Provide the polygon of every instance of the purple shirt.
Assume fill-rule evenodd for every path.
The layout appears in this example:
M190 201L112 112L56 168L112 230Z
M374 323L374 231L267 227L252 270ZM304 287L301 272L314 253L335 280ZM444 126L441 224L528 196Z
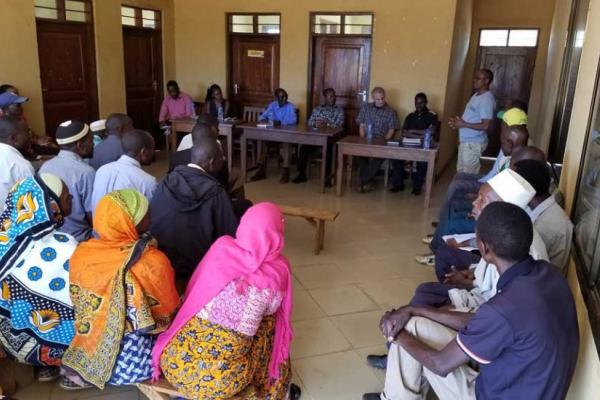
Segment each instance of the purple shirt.
M179 97L174 100L170 95L166 96L162 103L159 116L159 122L163 122L172 119L189 117L195 115L194 104L192 98L187 94L183 92L180 92Z

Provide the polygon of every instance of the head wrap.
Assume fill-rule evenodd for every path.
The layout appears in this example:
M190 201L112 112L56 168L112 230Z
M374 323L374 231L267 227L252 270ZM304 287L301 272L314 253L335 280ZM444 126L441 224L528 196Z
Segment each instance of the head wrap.
M535 189L522 177L513 170L509 169L505 169L487 182L503 201L513 204L524 209L533 198L536 193Z
M504 112L502 116L502 120L509 126L518 125L527 125L528 121L528 117L526 113L522 110L518 108L512 108Z
M124 189L116 191L118 193L112 192L120 199L122 204L125 208L128 215L132 218L134 225L138 225L142 220L148 212L149 204L148 200L143 194L136 190L132 189Z

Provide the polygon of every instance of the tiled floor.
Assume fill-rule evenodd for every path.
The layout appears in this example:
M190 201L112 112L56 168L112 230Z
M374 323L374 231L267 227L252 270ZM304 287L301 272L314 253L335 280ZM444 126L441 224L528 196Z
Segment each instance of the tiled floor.
M267 200L290 205L334 209L341 212L337 221L326 225L325 250L318 256L313 254L313 228L302 219L287 218L286 254L290 259L294 276L294 311L293 318L295 334L292 350L294 381L304 389L302 399L324 400L343 399L361 399L361 393L381 390L384 374L365 365L366 354L381 353L385 350L383 339L378 330L378 320L385 309L407 303L419 282L435 279L433 271L414 262L414 255L428 250L420 241L422 236L430 231L440 196L447 184L446 176L435 186L432 208L423 210L423 196L417 197L410 195L410 186L405 193L392 194L379 187L377 191L367 194L346 191L343 197L336 197L331 188L324 194L319 193L316 178L302 185L279 185L275 171L267 180L246 185L247 196L254 201ZM100 398L113 400L145 398L132 388L117 390L113 388L102 392L93 390L75 393L64 392L54 384L36 384L18 393L17 398L23 400ZM164 163L158 163L150 169L157 175L164 169Z

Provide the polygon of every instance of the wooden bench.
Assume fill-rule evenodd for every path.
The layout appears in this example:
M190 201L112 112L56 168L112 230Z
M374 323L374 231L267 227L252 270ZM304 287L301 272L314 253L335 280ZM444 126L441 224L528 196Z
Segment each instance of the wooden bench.
M156 384L152 384L151 381L146 381L141 383L135 384L141 393L145 395L148 399L153 400L169 400L173 397L184 397L176 390L164 379L160 379Z
M336 211L298 207L283 205L278 205L284 215L304 218L316 229L315 244L315 253L317 256L324 247L325 225L325 221L333 221L339 216L339 211Z

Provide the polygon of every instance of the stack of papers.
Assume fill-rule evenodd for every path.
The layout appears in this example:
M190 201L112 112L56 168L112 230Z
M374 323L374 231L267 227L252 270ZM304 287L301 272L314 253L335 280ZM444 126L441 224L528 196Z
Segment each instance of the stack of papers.
M463 234L447 235L443 236L442 239L447 242L451 238L455 239L458 244L465 242L470 241L476 238L476 234L474 233L466 233L468 234ZM466 245L462 247L459 248L466 251L470 251L479 250L475 247L469 246L470 245Z
M260 122L255 125L259 128L267 128L269 126L268 122Z
M420 146L421 144L421 139L419 138L403 138L402 141L403 146Z

